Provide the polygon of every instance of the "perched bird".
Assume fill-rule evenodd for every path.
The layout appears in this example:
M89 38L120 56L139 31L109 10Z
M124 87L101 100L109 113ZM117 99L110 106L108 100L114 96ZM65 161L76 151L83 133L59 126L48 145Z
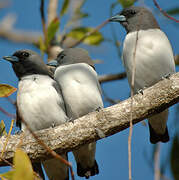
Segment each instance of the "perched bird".
M52 79L52 75L41 58L38 54L30 50L20 50L15 52L12 56L6 56L2 58L12 63L12 66L15 73L19 80L17 96L17 125L24 131L26 130L26 126L21 121L22 117L27 123L31 129L31 130L35 131L47 128L54 126L59 125L68 121L66 114L65 106L61 94L60 88L56 82ZM50 180L68 180L68 167L56 159L51 159L43 162L44 167L48 176ZM33 167L35 171L39 173L44 180L44 176L41 167L41 163L33 163ZM67 155L63 155L64 158L67 159Z
M128 81L131 87L132 73L132 61L134 61L134 53L136 44L137 44L136 51L135 60L136 68L134 80L134 93L136 93L140 90L153 85L159 81L167 75L175 73L175 68L174 57L171 45L166 35L160 28L156 20L151 12L147 9L143 7L136 7L132 6L125 9L120 13L110 18L110 21L114 22L118 22L124 27L127 32L123 45L123 51L122 55L123 63L125 67L128 79ZM169 141L168 128L167 130L168 108L166 110L160 113L149 118L150 142L155 144L160 141L165 142Z
M56 59L48 63L48 65L57 66L54 76L55 80L59 83L63 96L67 112L68 117L72 120L76 119L98 109L103 107L103 102L101 96L101 91L94 65L86 50L79 48L70 48L66 49L59 54ZM77 173L79 176L88 178L95 175L99 173L98 167L97 163L95 159L96 143L91 143L85 145L78 149L73 151L77 164Z

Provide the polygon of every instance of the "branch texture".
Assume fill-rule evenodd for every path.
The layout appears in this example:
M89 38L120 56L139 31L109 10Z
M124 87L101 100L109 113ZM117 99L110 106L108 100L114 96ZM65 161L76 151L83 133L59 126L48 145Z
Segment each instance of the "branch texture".
M61 153L67 152L87 143L93 142L108 136L112 135L121 131L129 127L130 118L131 114L130 110L131 108L131 98L123 101L116 105L103 109L98 112L93 112L87 115L75 120L74 122L69 122L60 126L36 132L39 138L45 142L52 150L56 150L56 152ZM144 90L143 94L138 94L133 97L133 124L137 123L153 115L162 111L176 103L179 102L179 73L176 73L169 78L161 81L148 89ZM50 158L46 151L38 144L31 134L26 134L21 145L22 149L28 154L32 161L37 161ZM12 135L9 139L8 144L4 153L3 159L8 160L12 160L15 151L18 144L21 140L21 136L24 134L18 135ZM7 138L3 136L0 140L0 152L2 152L2 148ZM7 165L2 161L0 161L0 166Z

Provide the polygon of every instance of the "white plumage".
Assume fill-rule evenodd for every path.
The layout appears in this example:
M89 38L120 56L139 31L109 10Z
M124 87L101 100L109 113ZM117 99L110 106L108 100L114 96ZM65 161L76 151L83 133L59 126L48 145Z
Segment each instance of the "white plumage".
M17 100L18 112L24 119L28 124L33 131L49 128L50 127L59 125L63 123L67 122L68 118L67 118L63 100L61 94L59 87L55 81L48 76L44 75L39 75L31 75L23 77L19 82ZM50 180L63 180L68 179L68 167L63 163L57 159L52 159L43 161L42 163L47 174ZM25 127L22 122L22 130L25 130ZM66 155L62 155L64 159L68 159Z
M167 75L175 73L175 66L173 53L172 48L168 39L164 32L159 29L149 29L147 30L140 30L138 33L138 37L136 53L135 61L136 65L134 88L134 92L136 93L140 90L146 87L146 88L151 86L158 82L163 79L161 78ZM131 87L132 73L132 63L134 60L134 52L136 40L137 32L131 32L127 34L124 42L123 49L123 62L126 69L128 80ZM168 109L163 112L159 114L152 116L149 120L150 124L155 131L159 134L165 133L166 128L166 124L168 117Z
M170 73L172 75L175 71L175 66L173 54L171 46L169 41L166 35L159 29L150 29L146 30L140 30L138 33L138 37L136 53L135 62L136 62L135 83L134 85L135 93L139 90L145 88L143 87L147 87L151 86L160 80L166 75ZM132 64L135 46L136 40L136 36L137 32L135 31L136 32L131 32L127 34L124 42L123 49L123 62L126 69L128 80L130 85L131 85L132 73Z
M66 122L68 118L67 117L65 113L65 109L62 97L56 90L60 91L55 81L48 76L44 75L30 75L22 78L19 83L18 89L17 102L18 110L20 114L29 125L33 131L39 130L51 127L55 125L59 125ZM22 130L24 130L24 126L22 126Z
M85 63L75 63L77 64L62 65L57 68L54 75L55 79L59 84L62 91L63 96L65 104L67 109L67 116L73 120L89 113L90 112L94 111L100 107L103 107L103 102L102 102L100 86L98 80L96 71L89 65ZM73 153L77 162L78 170L78 175L88 177L97 173L98 173L97 164L95 160L96 143L91 143L85 145L78 149L73 151ZM83 169L81 173L81 169Z

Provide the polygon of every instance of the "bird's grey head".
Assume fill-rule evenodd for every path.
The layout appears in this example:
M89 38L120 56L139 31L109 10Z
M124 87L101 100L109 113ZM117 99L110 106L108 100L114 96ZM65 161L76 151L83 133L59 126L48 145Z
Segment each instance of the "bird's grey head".
M69 48L67 49L66 49L59 53L55 61L51 61L51 62L47 64L50 65L55 66L66 65L80 63L84 63L88 64L94 68L94 64L92 60L89 56L87 51L81 48Z
M8 61L12 63L13 69L16 75L19 79L24 76L34 74L40 74L52 76L50 72L46 66L44 62L38 54L33 51L29 50L18 50L20 51L16 51L12 56L4 56L3 59Z
M155 18L151 12L146 8L142 7L138 7L132 6L128 8L126 8L116 15L110 18L110 21L113 22L118 22L126 29L127 33L139 30L143 30L159 28L159 26Z

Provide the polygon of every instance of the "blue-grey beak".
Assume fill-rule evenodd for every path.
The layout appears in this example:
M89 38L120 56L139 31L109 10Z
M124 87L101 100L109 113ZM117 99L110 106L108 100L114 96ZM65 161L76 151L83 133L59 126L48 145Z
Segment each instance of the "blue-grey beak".
M18 62L19 60L19 58L15 56L4 56L3 59L8 61L11 62Z
M109 21L114 22L125 22L126 21L126 17L124 15L120 15L119 14L112 16L109 20Z
M47 63L47 65L57 67L58 66L58 62L55 60L51 60L51 61Z

